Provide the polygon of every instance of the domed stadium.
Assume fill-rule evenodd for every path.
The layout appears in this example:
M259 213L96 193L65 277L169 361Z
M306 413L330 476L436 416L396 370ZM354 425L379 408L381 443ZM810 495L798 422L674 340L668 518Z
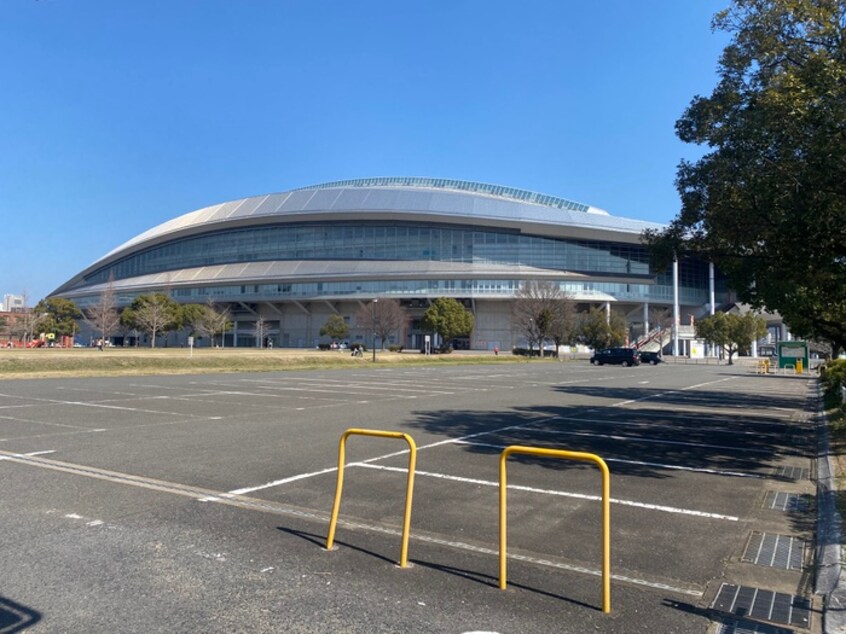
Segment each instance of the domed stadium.
M320 339L318 331L332 314L350 322L361 307L376 298L398 299L410 318L390 343L419 349L425 336L419 321L432 299L452 296L475 314L473 334L456 345L473 349L510 348L521 338L511 326L511 307L517 291L526 280L545 280L555 283L584 309L600 305L624 315L634 336L648 331L650 309L672 309L674 297L673 273L651 271L647 250L640 242L641 231L662 225L614 216L591 206L562 198L502 186L448 179L393 177L338 181L218 204L176 217L127 241L76 275L50 295L72 299L82 308L96 303L109 285L122 307L141 294L164 291L180 303L204 303L210 299L229 310L233 324L223 345L256 346L256 323L261 320L267 340L281 347L314 347ZM678 270L679 321L705 313L712 286L708 263L685 258Z

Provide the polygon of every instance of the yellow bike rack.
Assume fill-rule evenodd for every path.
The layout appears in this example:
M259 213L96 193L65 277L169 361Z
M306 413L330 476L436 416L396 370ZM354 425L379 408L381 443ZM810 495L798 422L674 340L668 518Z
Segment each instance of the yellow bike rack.
M581 452L514 445L508 447L501 453L500 460L499 512L500 518L499 586L503 590L507 588L506 568L507 564L507 485L506 462L508 457L513 454L540 456L592 462L598 466L602 475L602 557L603 613L611 612L610 589L610 472L605 462L597 455Z
M339 461L336 490L326 546L326 550L331 550L334 543L334 537L340 506L343 484L345 461L345 447L347 438L351 435L358 435L376 437L404 439L408 444L410 449L405 508L403 524L401 554L399 566L403 568L407 567L408 557L408 548L414 477L416 462L416 444L409 434L398 432L352 428L345 431L342 436L339 445Z

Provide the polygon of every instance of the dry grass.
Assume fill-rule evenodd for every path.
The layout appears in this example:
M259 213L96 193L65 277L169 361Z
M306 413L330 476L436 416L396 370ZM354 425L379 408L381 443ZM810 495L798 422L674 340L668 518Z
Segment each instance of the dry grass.
M192 351L186 348L113 348L100 351L95 348L62 349L0 350L0 379L172 374L194 374L236 372L265 372L291 370L360 367L372 363L372 352L367 352L362 358L354 358L347 352L298 349L223 349L197 348ZM427 356L415 353L396 353L377 351L376 364L428 365L526 362L524 358L503 354L496 356L486 352Z

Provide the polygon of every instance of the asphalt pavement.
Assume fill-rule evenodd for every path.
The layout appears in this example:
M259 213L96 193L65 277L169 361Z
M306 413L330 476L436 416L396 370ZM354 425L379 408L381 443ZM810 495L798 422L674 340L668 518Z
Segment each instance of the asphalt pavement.
M758 375L741 366L662 365L621 368L574 362L417 368L368 366L349 370L222 375L15 381L0 381L0 556L0 632L541 632L782 633L822 631L821 599L813 594L816 451L816 385L808 376ZM508 461L508 588L499 590L499 455L511 444L593 453L606 461L611 473L611 612L603 614L601 478L591 463L516 455ZM339 439L349 427L409 433L418 448L407 568L398 567L408 456L404 440L352 436L347 443L345 483L334 550L324 549L337 478Z

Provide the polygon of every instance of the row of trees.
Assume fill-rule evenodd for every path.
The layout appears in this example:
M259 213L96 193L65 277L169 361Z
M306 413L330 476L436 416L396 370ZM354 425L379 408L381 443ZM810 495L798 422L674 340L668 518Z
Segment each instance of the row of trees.
M442 348L447 348L456 337L468 336L472 332L474 324L473 314L454 298L436 298L425 312L422 322L422 328L427 331L439 335L442 342ZM386 341L406 323L408 318L407 314L398 301L391 299L378 299L362 306L355 316L355 327L361 330L370 331L379 338L383 349ZM330 316L318 334L338 340L346 338L350 332L350 325L338 314Z
M48 332L60 336L73 336L77 330L77 321L85 320L104 342L119 332L134 331L149 335L152 348L156 346L157 337L182 328L189 328L192 334L208 338L214 343L217 336L222 334L231 327L229 310L218 308L212 300L203 305L195 304L181 305L163 292L138 296L131 305L119 312L114 291L109 287L101 295L98 302L83 310L79 309L73 301L62 298L48 298L38 303L33 310L17 319L20 328L26 329L24 335L30 337L39 332Z
M189 328L192 334L208 338L214 346L217 336L226 332L232 326L228 310L218 308L214 303L181 305L162 292L138 296L130 306L118 312L114 293L107 287L97 303L82 311L70 300L59 298L43 299L30 314L22 315L20 326L32 333L39 331L71 336L75 333L78 319L85 319L105 342L121 329L149 334L151 347L155 347L158 336L183 328ZM586 313L577 313L575 302L554 283L543 281L527 281L519 289L512 309L512 325L542 357L546 343L553 342L557 351L560 346L578 343L597 349L623 345L627 336L626 320L616 312L593 308ZM730 363L733 354L766 334L765 321L750 313L743 316L719 313L697 322L697 336L725 349ZM436 298L424 314L421 327L426 331L439 334L442 348L447 348L455 338L470 335L474 326L474 316L460 302L451 298ZM356 327L365 331L372 331L384 343L406 323L408 316L397 300L380 299L361 306L355 317ZM336 340L348 337L351 328L341 315L331 315L320 330L320 334ZM263 327L257 324L257 334Z

